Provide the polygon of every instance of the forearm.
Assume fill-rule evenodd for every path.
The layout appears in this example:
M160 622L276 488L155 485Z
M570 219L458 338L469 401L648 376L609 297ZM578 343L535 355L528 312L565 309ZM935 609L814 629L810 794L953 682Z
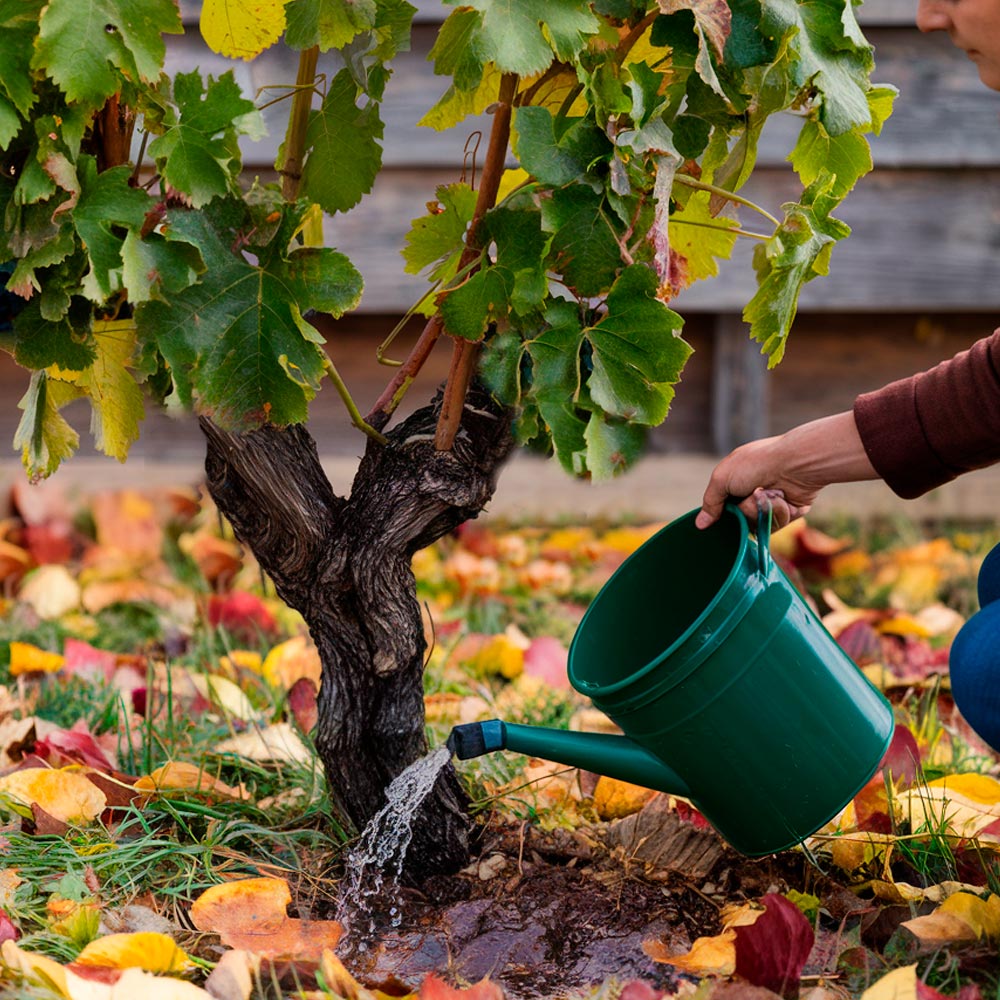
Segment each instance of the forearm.
M772 477L776 482L785 479L809 485L817 490L831 484L878 479L879 475L870 460L862 440L852 410L805 422L774 439L774 470Z

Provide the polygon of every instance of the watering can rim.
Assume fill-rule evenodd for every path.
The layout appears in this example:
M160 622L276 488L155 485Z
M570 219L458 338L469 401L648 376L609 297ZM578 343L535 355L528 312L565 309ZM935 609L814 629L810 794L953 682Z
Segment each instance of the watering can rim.
M588 683L577 678L575 653L585 631L585 627L601 599L618 575L648 546L683 522L695 519L701 508L696 508L670 522L658 531L626 559L590 604L583 616L572 639L568 652L567 673L574 690L595 700L611 698L640 683L660 668L664 661L691 639L704 622L719 605L740 572L749 542L750 532L748 518L735 504L726 503L723 514L737 517L740 536L730 569L715 595L692 623L668 647L638 670L607 684ZM760 508L757 525L759 553L757 571L765 578L770 568L769 542L771 526L771 514L770 505Z

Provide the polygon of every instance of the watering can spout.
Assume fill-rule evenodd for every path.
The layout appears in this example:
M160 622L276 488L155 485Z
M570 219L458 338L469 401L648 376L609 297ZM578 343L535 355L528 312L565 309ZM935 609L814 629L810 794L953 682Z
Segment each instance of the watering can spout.
M661 760L627 736L577 732L509 723L494 719L456 726L448 737L447 746L458 759L467 759L503 749L580 768L659 791L688 798L692 794L686 783Z

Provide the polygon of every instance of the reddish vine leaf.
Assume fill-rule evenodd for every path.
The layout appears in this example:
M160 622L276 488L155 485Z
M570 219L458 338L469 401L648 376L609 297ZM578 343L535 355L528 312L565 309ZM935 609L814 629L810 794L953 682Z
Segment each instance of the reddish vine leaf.
M765 987L792 1000L799 996L799 979L814 942L814 930L800 909L780 894L770 893L762 898L766 910L753 924L735 927L736 973L755 985Z
M681 10L690 10L694 14L695 20L718 60L722 62L725 46L731 31L732 16L729 4L724 0L658 0L658 6L663 13L671 14Z

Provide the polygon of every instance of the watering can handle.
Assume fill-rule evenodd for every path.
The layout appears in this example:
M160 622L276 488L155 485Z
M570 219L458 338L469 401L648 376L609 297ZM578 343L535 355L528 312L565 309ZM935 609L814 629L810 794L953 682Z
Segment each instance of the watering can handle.
M769 500L763 498L758 500L758 512L756 530L756 535L759 573L763 577L767 576L771 567L770 539L772 524L772 507Z

